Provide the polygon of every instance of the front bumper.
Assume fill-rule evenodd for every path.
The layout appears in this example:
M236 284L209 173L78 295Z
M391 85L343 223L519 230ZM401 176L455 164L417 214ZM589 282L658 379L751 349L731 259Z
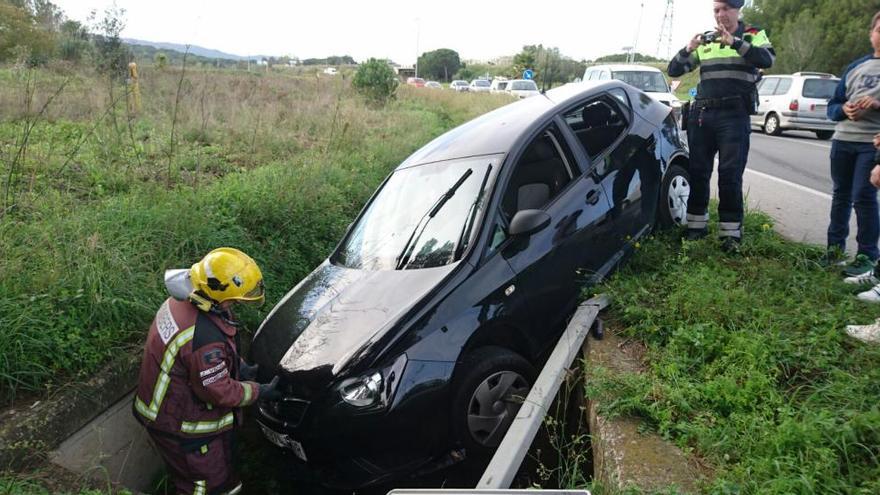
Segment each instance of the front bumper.
M265 437L273 444L295 454L300 468L306 468L320 484L337 489L355 489L382 483L391 479L398 479L431 465L434 460L448 453L454 446L450 440L449 407L442 407L450 403L448 381L445 377L451 376L451 365L446 363L432 363L413 361L404 375L392 404L382 409L367 411L357 410L340 399L336 390L329 390L313 401L286 410L286 414L279 415L277 409L262 402L258 408L258 421Z

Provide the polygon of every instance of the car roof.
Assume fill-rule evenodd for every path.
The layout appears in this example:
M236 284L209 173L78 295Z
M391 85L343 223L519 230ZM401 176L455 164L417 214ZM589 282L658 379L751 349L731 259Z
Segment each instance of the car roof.
M655 67L637 64L609 64L607 65L599 65L587 67L587 70L594 69L608 69L615 72L640 71L657 72L662 72L661 70Z
M423 164L468 157L505 153L509 151L521 136L529 130L536 122L545 120L571 103L612 88L622 88L628 91L628 86L616 80L594 81L569 84L550 90L545 93L511 103L474 119L441 135L415 152L399 166L398 170Z

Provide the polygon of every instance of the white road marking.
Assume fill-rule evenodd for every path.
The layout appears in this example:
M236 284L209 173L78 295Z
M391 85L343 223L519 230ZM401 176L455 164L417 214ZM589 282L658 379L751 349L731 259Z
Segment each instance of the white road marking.
M822 144L813 142L806 140L796 140L788 139L783 137L771 136L764 134L753 133L753 137L764 138L774 140L783 140L791 144L797 145L804 144L825 149L830 150L831 146L830 144Z
M823 198L830 201L833 197L831 195L805 186L779 178L775 176L754 170L746 169L745 173L751 174L786 185L801 191Z

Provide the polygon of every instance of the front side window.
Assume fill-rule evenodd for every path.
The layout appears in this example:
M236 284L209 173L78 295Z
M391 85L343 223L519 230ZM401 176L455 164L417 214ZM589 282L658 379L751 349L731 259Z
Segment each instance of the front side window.
M772 77L768 77L763 79L760 83L758 90L759 95L764 96L769 96L773 95L776 88L779 82L779 78Z
M669 89L663 74L659 72L647 71L617 71L612 74L614 78L639 89L645 92L668 93Z
M443 266L459 260L466 250L477 230L476 225L482 216L488 193L498 168L498 157L479 157L417 166L395 171L354 226L330 262L350 268L369 270L417 269Z

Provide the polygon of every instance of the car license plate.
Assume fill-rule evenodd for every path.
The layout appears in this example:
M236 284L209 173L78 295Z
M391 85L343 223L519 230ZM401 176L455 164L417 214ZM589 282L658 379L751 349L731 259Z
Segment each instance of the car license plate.
M264 435L269 441L277 446L291 450L302 461L307 462L307 458L301 443L293 439L288 435L279 433L267 427L261 423L258 423Z

